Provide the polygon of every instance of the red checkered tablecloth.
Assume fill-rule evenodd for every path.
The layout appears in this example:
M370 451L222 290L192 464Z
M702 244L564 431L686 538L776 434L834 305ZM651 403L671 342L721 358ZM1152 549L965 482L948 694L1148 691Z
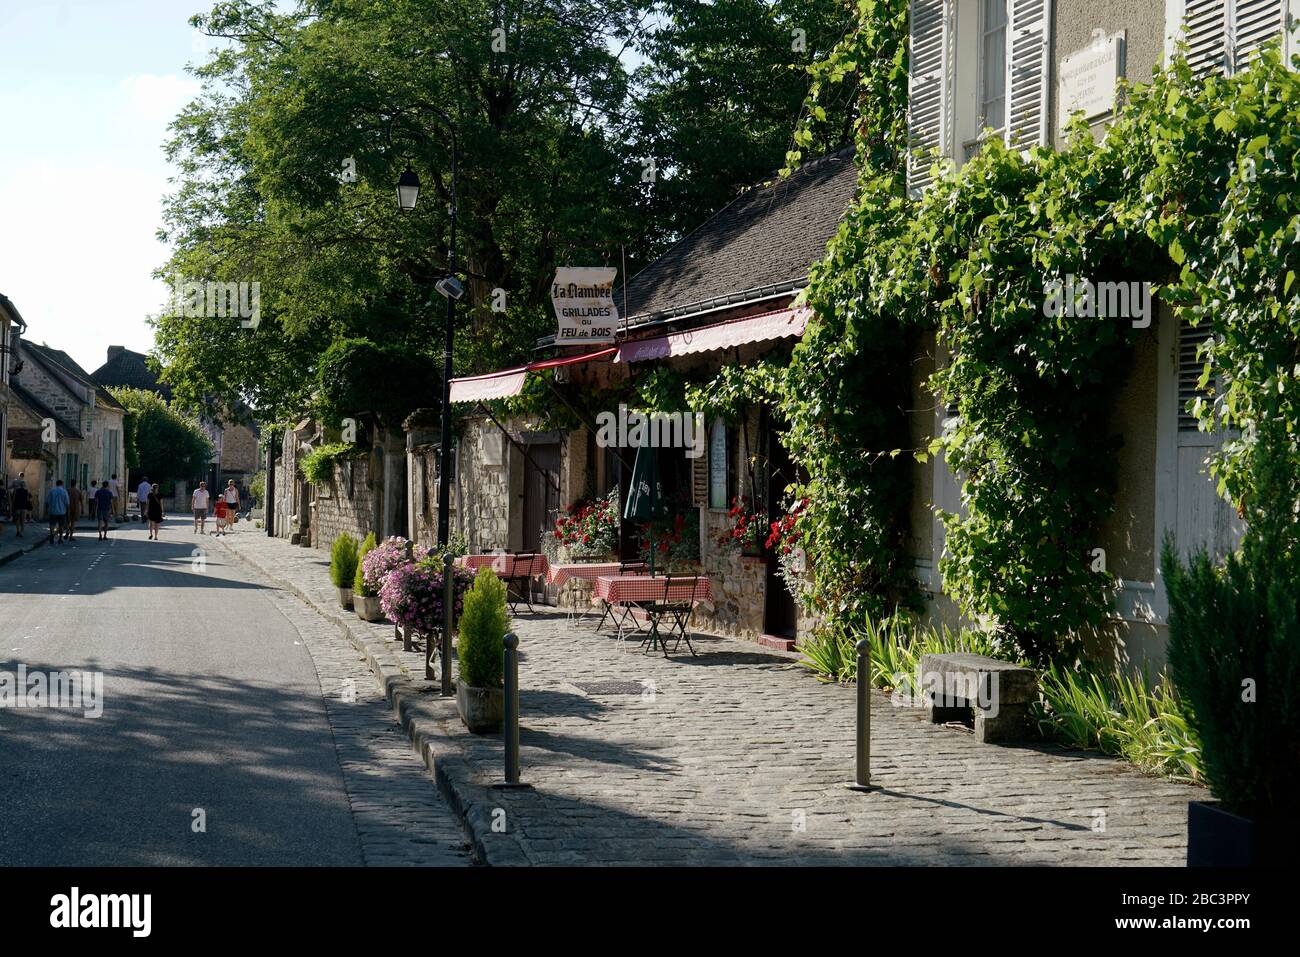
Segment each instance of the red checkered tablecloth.
M457 560L457 565L475 572L480 568L489 567L501 578L530 577L537 577L547 574L548 564L544 555L536 555L529 559L521 559L516 556L502 553L503 554L480 554L464 556Z
M640 602L662 601L665 596L665 576L633 575L605 575L595 578L595 596L611 604L621 604ZM714 606L711 579L702 575L694 589L694 603L708 608ZM669 601L686 601L692 597L692 582L688 579L678 580L675 575L667 597Z
M559 563L549 566L548 575L548 580L551 585L562 586L572 579L584 579L593 581L602 576L618 576L621 566L619 562L601 563Z

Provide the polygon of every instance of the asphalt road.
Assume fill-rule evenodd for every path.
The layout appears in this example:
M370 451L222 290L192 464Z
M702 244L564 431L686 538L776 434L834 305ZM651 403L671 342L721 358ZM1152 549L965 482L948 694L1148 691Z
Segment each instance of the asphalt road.
M188 521L170 519L159 542L148 541L142 525L125 525L105 543L83 530L76 545L45 546L0 568L0 698L6 671L15 684L21 664L31 673L64 670L100 671L103 675L102 715L87 716L84 709L0 707L0 865L153 865L208 864L341 865L362 863L361 852L315 668L299 633L268 599L268 592L223 550L192 534Z

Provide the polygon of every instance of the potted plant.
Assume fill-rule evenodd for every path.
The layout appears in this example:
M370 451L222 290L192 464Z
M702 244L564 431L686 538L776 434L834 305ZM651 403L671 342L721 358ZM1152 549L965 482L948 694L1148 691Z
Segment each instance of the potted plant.
M652 541L654 552L654 566L657 573L683 574L700 571L700 525L699 510L684 503L673 507L670 517L641 524L640 529L639 559L650 565Z
M728 512L728 525L718 537L717 541L720 548L739 547L742 555L752 557L761 556L764 545L764 537L768 529L769 521L766 510L761 508L753 508L747 496L736 496L732 501L732 505Z
M619 489L616 485L604 497L593 502L581 501L569 506L567 513L557 518L553 532L555 546L560 556L578 562L607 560L616 553L619 527Z
M366 576L365 562L367 557L378 545L373 532L367 535L359 549L357 566L353 586L353 601L354 609L363 621L373 622L381 621L382 615L378 595L378 583Z
M331 579L337 590L338 598L341 607L351 609L353 599L353 586L357 569L358 560L356 539L347 532L342 532L331 545L330 573Z
M1162 567L1169 599L1169 665L1178 694L1189 707L1189 722L1200 741L1205 777L1216 802L1190 802L1188 820L1188 866L1291 866L1300 845L1295 809L1300 785L1300 612L1300 526L1296 521L1296 503L1300 501L1300 469L1277 418L1262 426L1251 469L1253 491L1247 503L1247 530L1240 550L1217 564L1203 550L1184 565L1170 540L1164 544Z
M508 624L505 587L490 568L481 568L471 588L465 593L457 647L459 666L459 678L457 682L457 702L460 715L469 730L476 734L492 733L500 729L504 711L503 670L504 638Z

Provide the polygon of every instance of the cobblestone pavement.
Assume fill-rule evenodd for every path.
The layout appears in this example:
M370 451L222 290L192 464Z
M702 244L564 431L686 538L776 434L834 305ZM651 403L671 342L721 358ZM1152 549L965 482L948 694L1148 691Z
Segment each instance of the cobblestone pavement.
M845 788L853 773L854 691L816 682L793 658L751 644L703 636L694 640L700 655L648 656L592 630L592 620L571 628L563 614L542 612L513 619L521 646L522 769L530 791L491 791L486 786L501 778L502 739L468 735L422 684L422 656L401 651L391 627L335 616L367 642L387 641L386 659L415 680L413 711L421 735L459 756L447 766L467 769L455 787L489 861L545 864L1170 865L1185 864L1186 802L1206 796L1197 788L1148 777L1111 758L1053 747L980 745L967 730L927 724L920 710L895 706L879 692L872 700L872 781L882 789L865 795ZM232 535L229 545L331 614L323 553L254 534Z
M391 714L383 694L363 658L331 623L295 596L276 591L269 596L276 607L302 636L315 664L365 864L369 866L462 866L474 863L461 822L438 793L424 766Z

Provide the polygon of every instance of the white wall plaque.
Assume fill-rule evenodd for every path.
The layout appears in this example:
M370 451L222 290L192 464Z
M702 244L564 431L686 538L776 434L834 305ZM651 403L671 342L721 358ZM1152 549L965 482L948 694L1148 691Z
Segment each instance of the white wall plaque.
M1112 111L1115 106L1118 80L1124 75L1124 52L1126 32L1122 30L1110 36L1099 30L1094 32L1094 41L1089 47L1069 54L1061 59L1058 73L1057 130L1064 130L1073 113L1081 111L1090 120Z

